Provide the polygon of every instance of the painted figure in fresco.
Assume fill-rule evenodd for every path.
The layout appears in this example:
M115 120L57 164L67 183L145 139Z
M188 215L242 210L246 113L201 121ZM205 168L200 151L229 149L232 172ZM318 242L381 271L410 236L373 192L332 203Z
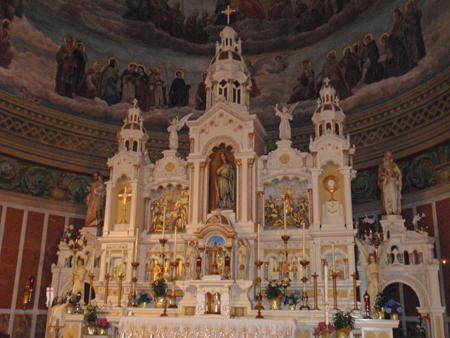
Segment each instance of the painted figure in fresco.
M324 66L318 77L318 85L321 85L317 92L319 92L322 85L322 81L326 78L330 78L330 85L334 87L338 96L342 100L352 95L352 92L348 85L342 72L339 64L336 59L338 53L334 50L327 53L327 61Z
M184 76L184 72L177 70L175 73L175 78L172 83L170 88L169 97L169 107L178 107L178 108L186 106L189 104L189 90L192 86L186 84L183 78Z
M4 68L8 68L12 61L13 57L13 52L10 45L10 39L9 32L11 29L11 23L8 19L4 19L1 21L0 30L0 66Z
M278 74L283 72L288 68L289 64L288 61L287 63L285 58L284 61L281 55L277 55L272 69L268 69L267 72L275 74Z
M136 96L136 83L138 75L137 70L137 64L133 62L130 62L126 70L125 69L120 78L122 94L122 98L121 101L124 102L132 103Z
M77 93L77 96L92 99L99 95L99 91L98 91L103 69L105 68L101 61L95 61L93 67L88 69L85 74L82 80L80 88Z
M102 225L103 221L104 203L105 201L106 187L99 172L94 172L93 177L93 181L88 189L89 193L86 200L88 208L85 222L85 226L97 226Z
M70 280L72 284L72 287L71 294L76 296L79 291L81 294L81 299L84 299L84 287L85 279L87 272L87 270L84 265L84 260L82 259L78 259L77 261L77 265L73 270L72 275Z
M239 3L239 11L243 13L244 17L250 19L257 19L261 22L265 17L264 8L260 0L240 0Z
M276 116L280 117L281 120L279 128L279 136L281 140L290 140L291 138L291 131L290 122L293 118L292 113L298 104L299 103L297 103L293 105L288 109L285 105L281 112L278 108L278 104L277 103L275 108L276 112Z
M148 86L149 84L149 77L147 74L145 65L138 65L136 83L136 99L138 100L140 109L143 111L149 111L150 107L150 95Z
M186 278L189 279L194 279L197 277L196 268L196 262L198 254L198 252L195 246L197 244L193 241L190 241L188 247L186 251L186 261L190 264L186 264Z
M345 69L345 79L350 89L356 87L359 82L361 78L361 72L359 68L359 59L357 55L353 51L353 46L346 46L343 52L344 56L339 62L340 67Z
M197 18L199 14L199 12L197 11L193 11L191 15L187 17L186 22L186 39L191 42L195 42L194 43L198 42L198 33Z
M84 45L79 38L75 43L75 47L72 53L74 58L75 65L74 76L74 85L73 89L74 93L77 93L81 86L85 73L86 69L86 65L88 58L87 58L85 45Z
M202 17L198 20L197 24L197 28L198 36L197 42L201 44L207 43L208 41L209 36L205 29L211 23L207 12L202 12Z
M391 151L387 151L384 156L384 158L378 169L378 184L382 194L383 212L386 215L401 215L401 200L402 178L402 174L396 163L393 160Z
M359 260L361 267L365 270L367 283L368 283L368 292L371 300L373 303L377 294L382 288L385 281L384 280L382 272L382 268L386 265L387 257L386 252L389 242L389 240L384 243L379 247L378 252L378 259L374 253L368 254L367 253L362 243L357 239L355 239L355 243L357 244L360 256L360 260Z
M171 29L170 34L175 37L181 38L185 38L186 36L186 28L184 25L185 17L180 9L181 6L179 2L175 2L171 12Z
M287 11L292 10L292 5L290 0L272 0L271 6L269 7L268 12L269 20L278 20L284 17L284 15Z
M199 110L205 110L206 108L206 85L205 81L207 76L206 72L201 75L202 80L198 86L198 87L195 99L196 109Z
M239 247L236 251L236 255L238 259L238 265L237 267L238 271L237 275L237 279L248 279L248 274L250 257L251 253L251 246L249 241L248 239L246 240L247 244L242 240L238 240Z
M257 86L255 78L256 72L256 71L249 60L246 60L246 65L248 69L251 79L250 97L256 97L260 95L261 93L261 92Z
M118 69L119 65L119 60L116 58L110 58L108 61L108 67L104 71L100 83L100 98L105 101L106 101L109 106L119 103L121 100L121 93L117 83L119 79Z
M364 83L369 84L382 80L384 76L384 69L381 63L377 63L380 58L379 50L375 41L373 38L373 34L369 33L364 38L364 42L366 46L366 50L364 62L364 67L362 75L362 79Z
M315 97L315 73L311 66L311 60L307 59L302 62L301 68L303 69L301 76L297 78L298 84L294 88L290 98L287 103L295 103L301 101L312 99Z
M55 90L59 95L63 96L72 97L74 83L75 65L74 59L72 54L74 46L74 38L70 35L66 35L64 38L65 45L61 46L58 51L56 55L57 69Z
M405 7L406 10L404 18L405 24L405 43L409 58L414 62L417 63L426 55L426 51L424 42L423 37L421 25L422 12L417 8L414 0L407 0Z
M149 76L149 93L150 107L162 107L167 105L166 89L167 85L160 77L160 71L158 67L154 66L149 68L150 75Z
M190 113L179 120L178 116L176 117L170 122L171 124L167 129L169 133L169 148L172 150L177 150L179 146L178 141L178 136L177 131L181 130L181 129L193 113Z
M219 152L221 163L216 171L215 190L215 200L217 208L226 209L232 209L234 206L234 199L235 173L234 169L232 165L228 160L226 155L224 151Z
M68 306L70 298L68 296L65 304L62 297L58 297L55 305L53 305L50 311L50 315L48 321L49 332L48 336L51 338L57 338L58 334L59 328L64 326L65 322L66 308Z
M181 193L181 198L175 203L175 207L178 209L174 212L175 217L173 223L173 227L177 227L178 231L184 231L186 228L189 204L189 198L186 190L182 190Z

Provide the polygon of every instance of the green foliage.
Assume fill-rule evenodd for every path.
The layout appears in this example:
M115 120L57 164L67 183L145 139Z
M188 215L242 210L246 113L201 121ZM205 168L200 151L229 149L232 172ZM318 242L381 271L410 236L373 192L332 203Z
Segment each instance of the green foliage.
M381 291L377 293L377 294L374 301L374 305L373 305L377 310L381 310L385 305L389 299L389 297L383 292Z
M333 319L333 323L337 331L338 330L343 329L347 327L350 327L353 331L355 323L355 319L352 317L352 313L351 311L347 312L342 311L338 311L334 314Z
M87 306L84 316L84 322L87 323L96 323L98 318L98 307L96 306Z
M282 294L281 285L276 282L278 281L269 281L266 287L266 296L269 300L270 299L276 298Z
M167 289L167 285L163 279L161 279L156 281L151 284L151 289L155 297L164 297L166 294Z

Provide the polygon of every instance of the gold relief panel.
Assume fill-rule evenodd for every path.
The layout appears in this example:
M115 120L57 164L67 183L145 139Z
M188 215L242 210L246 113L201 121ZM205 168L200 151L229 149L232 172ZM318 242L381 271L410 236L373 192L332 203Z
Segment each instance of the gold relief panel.
M231 307L230 312L231 316L237 318L242 317L246 317L247 315L247 308L245 307Z
M190 307L183 307L182 310L182 315L185 316L195 316L195 311L196 307L194 306Z
M165 169L168 173L169 172L173 171L174 167L174 164L172 162L168 162L165 167Z
M289 162L290 160L290 156L287 154L283 154L279 157L279 161L283 164L285 164Z

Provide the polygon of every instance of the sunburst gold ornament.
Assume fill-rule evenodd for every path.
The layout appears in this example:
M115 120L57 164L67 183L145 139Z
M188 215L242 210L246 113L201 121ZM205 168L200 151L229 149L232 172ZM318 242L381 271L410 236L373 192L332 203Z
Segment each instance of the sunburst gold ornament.
M331 194L331 197L329 201L335 201L333 197L334 192L336 192L340 187L340 180L337 176L333 175L328 175L323 179L322 184L323 182L323 189Z

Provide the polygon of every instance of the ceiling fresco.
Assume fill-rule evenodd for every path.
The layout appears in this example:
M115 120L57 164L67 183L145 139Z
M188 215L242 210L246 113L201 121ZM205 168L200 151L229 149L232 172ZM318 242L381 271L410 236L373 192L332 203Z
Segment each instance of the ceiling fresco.
M120 125L135 97L139 100L148 130L164 130L173 116L193 113L191 120L204 114L204 92L203 75L214 56L215 44L228 18L221 12L229 5L236 10L230 17L231 25L242 39L243 55L252 76L251 112L257 114L267 129L276 128L279 122L274 109L276 104L287 105L299 102L294 111L294 125L308 124L316 105L317 93L325 77L329 77L339 95L341 107L347 112L355 113L368 106L383 102L419 84L448 66L450 59L450 4L444 0L411 1L335 0L148 0L11 0L2 2L0 13L2 21L0 40L0 88L23 99L67 113Z

